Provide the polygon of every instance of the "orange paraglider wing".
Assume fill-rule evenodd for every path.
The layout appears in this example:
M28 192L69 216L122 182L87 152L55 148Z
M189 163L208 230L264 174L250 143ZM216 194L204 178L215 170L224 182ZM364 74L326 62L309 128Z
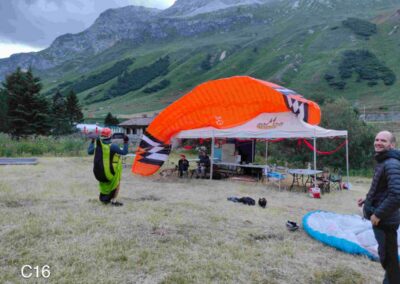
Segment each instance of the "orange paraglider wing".
M162 111L153 121L147 129L138 148L136 157L132 167L132 172L146 176L155 173L168 158L170 151L170 141L171 137L183 130L194 129L209 126L217 128L228 128L240 125L260 114L266 112L272 113L277 112L292 112L306 122L314 125L320 123L320 110L318 105L293 91L272 83L245 76L236 76L228 78L209 81L198 86Z

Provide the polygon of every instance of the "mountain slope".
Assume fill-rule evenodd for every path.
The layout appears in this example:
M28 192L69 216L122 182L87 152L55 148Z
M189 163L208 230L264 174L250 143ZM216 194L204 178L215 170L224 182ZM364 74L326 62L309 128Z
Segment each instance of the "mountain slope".
M0 60L0 75L4 75L18 65L25 67L30 64L43 80L47 94L51 95L57 88L66 93L71 88L76 89L87 116L100 116L110 111L114 114L126 114L161 109L181 96L199 83L212 79L245 74L259 78L273 81L294 89L307 97L344 96L359 105L374 108L400 109L400 105L396 105L400 74L400 62L396 52L400 44L400 1L380 0L351 1L339 0L220 0L182 1L178 0L172 7L163 11L133 6L105 11L89 29L75 35L65 35L57 38L49 48L39 53L14 55L10 59ZM351 65L347 71L351 77L342 78L345 63L344 54L361 54L360 50L368 50L369 60L375 69L392 71L395 76L394 84L388 85L380 77L369 79L356 71L368 67L361 65ZM376 31L366 37L362 32L364 28L376 26ZM355 18L355 26L348 26L344 21L349 18Z

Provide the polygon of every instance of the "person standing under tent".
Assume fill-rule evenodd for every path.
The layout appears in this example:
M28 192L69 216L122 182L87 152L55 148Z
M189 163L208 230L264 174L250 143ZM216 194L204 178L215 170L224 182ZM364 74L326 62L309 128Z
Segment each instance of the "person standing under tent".
M241 155L240 155L238 150L235 150L234 156L235 164L240 164L241 162Z
M204 152L206 151L201 151L199 157L198 165L197 170L197 174L196 178L202 177L200 178L206 178L206 173L210 167L210 160L209 156Z
M101 131L101 138L93 139L92 140L88 148L88 155L94 155L94 164L93 171L96 178L99 182L99 200L104 204L110 204L114 206L121 206L124 204L116 200L119 192L122 172L122 160L120 156L128 154L128 147L129 137L125 135L123 139L124 143L122 150L117 144L111 142L112 132L110 128L103 128Z
M357 201L359 207L363 206L363 213L365 218L371 221L374 234L378 244L378 252L381 264L385 271L385 277L382 283L395 284L400 283L400 274L398 256L397 230L400 223L400 151L394 149L396 142L394 135L388 131L381 131L376 135L374 143L376 164L373 178L370 189L365 199L361 198Z

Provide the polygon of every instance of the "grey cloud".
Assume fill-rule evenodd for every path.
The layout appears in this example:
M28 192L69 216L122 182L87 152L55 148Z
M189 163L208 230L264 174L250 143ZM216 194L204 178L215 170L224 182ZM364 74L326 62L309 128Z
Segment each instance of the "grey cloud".
M135 0L11 0L0 0L0 41L8 41L27 44L32 46L47 47L56 37L66 33L78 33L89 27L102 12L109 8L121 7L134 4L139 5L166 8L166 0L155 0L151 1Z

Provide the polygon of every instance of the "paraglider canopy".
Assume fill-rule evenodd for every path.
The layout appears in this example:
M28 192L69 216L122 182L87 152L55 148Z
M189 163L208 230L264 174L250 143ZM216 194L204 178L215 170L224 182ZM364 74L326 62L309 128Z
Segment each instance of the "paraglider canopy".
M225 129L240 125L254 118L262 113L276 113L289 112L293 113L301 120L313 125L319 124L321 117L319 106L315 102L310 101L293 91L272 83L246 76L233 77L209 81L198 86L190 92L169 106L157 116L149 126L140 143L135 160L132 167L132 172L146 176L155 173L168 157L170 150L170 139L180 131L205 127L213 127L217 129Z

